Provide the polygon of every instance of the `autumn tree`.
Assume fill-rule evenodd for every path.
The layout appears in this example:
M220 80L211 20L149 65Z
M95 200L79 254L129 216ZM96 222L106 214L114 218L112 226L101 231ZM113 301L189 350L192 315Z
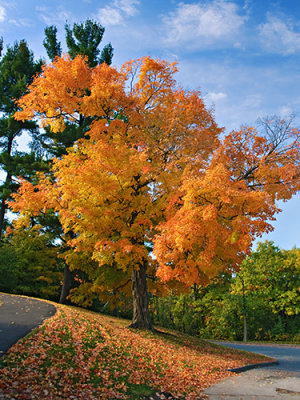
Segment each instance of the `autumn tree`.
M87 61L90 67L94 67L98 64L105 63L110 65L112 61L113 49L110 43L104 46L101 51L100 47L105 30L102 25L94 21L88 19L84 22L80 23L75 23L71 26L65 23L65 35L68 55L73 59L79 54L87 57ZM71 147L75 141L83 137L86 131L88 130L93 118L92 116L87 117L80 113L77 118L67 122L64 130L54 133L49 125L35 135L35 141L36 149L40 149L47 157L60 157L66 153L67 148ZM62 46L57 37L57 27L53 25L45 28L45 38L43 43L49 58L53 61L56 56L61 56L62 52ZM70 294L70 290L74 285L74 274L70 269L70 265L66 264L64 270L64 279L59 302L64 303ZM58 237L62 244L62 248L68 253L69 249L63 236L63 230L59 231L56 217L52 214L52 220L48 215L47 221L49 230L57 229ZM45 223L45 216L42 212L38 218L38 223ZM74 259L70 258L72 261L72 270L76 269ZM73 236L71 229L67 235ZM87 258L85 263L89 264L90 262ZM86 299L83 303L86 304Z
M249 251L254 238L272 230L271 222L275 219L275 214L281 210L276 205L278 200L288 200L299 188L299 130L291 126L290 122L282 119L274 121L274 117L264 122L267 130L272 124L272 135L261 135L252 127L244 127L227 135L214 153L204 173L199 174L198 170L190 165L188 174L181 185L181 197L171 207L167 218L159 227L160 233L157 237L154 248L160 267L157 273L164 281L171 277L186 281L189 285L198 280L197 275L204 274L208 279L224 268L235 272Z
M67 154L53 162L54 181L43 174L37 187L24 181L12 207L25 217L40 212L41 208L54 210L58 214L65 233L71 230L74 234L67 242L76 252L89 252L100 269L108 266L117 272L117 267L131 273L133 304L133 316L132 327L152 329L148 308L147 281L149 270L156 270L156 276L163 281L177 280L188 286L206 282L220 271L235 271L248 251L255 236L271 229L268 222L278 210L274 201L288 198L299 188L298 169L299 150L296 140L299 131L290 128L288 142L282 141L278 147L259 134L252 128L244 127L240 131L231 133L220 141L222 129L218 128L210 112L206 109L198 91L186 91L176 84L175 78L176 64L148 58L126 63L119 72L105 64L90 68L85 58L65 56L44 67L43 72L29 87L29 92L17 104L23 109L14 116L18 121L39 117L41 125L59 133L80 115L93 120L84 138L77 141ZM148 248L154 248L155 259Z

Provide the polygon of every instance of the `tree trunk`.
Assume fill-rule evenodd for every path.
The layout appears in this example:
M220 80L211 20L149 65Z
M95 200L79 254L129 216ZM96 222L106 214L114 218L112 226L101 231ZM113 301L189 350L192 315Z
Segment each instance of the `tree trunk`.
M3 198L1 202L0 215L0 240L2 239L2 235L4 234L3 230L4 226L5 213L7 208L7 206L6 202L7 198ZM7 174L5 182L4 187L6 187L10 184L12 176L11 172L7 172ZM10 147L9 150L10 151L11 151Z
M148 297L146 276L146 272L147 266L141 264L137 270L133 268L132 273L132 284L133 306L133 315L132 324L129 326L132 328L153 330L152 322L150 316L148 304Z
M3 199L1 203L0 214L0 239L2 238L3 232L4 220L5 216L6 206L5 199Z
M199 296L199 286L195 283L194 282L193 289L193 295L194 301L197 301Z
M60 304L66 304L67 302L67 298L70 292L71 287L72 283L72 274L67 264L65 264L64 273L64 278L59 301Z
M243 298L243 341L246 342L247 342L248 338L247 327L247 310L246 303L245 288L244 281L242 278L242 282Z
M244 314L243 318L244 322L243 337L243 342L247 342L248 338L247 337L247 324L246 315Z

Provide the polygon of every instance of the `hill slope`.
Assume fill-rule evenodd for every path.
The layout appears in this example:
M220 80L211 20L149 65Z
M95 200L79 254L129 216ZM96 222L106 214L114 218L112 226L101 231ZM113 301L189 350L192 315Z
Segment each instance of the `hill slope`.
M1 360L0 399L83 399L87 400L98 399L141 399L156 393L172 393L172 398L201 399L202 390L215 382L232 374L226 369L261 361L262 357L222 348L194 338L174 332L166 334L155 334L127 329L128 321L102 315L73 307L57 305L57 313L42 325L12 347Z

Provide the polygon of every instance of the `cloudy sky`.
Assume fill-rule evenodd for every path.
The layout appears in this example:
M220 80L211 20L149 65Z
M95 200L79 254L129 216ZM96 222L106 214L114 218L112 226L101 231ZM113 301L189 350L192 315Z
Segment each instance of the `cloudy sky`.
M36 58L46 58L46 53L43 47L44 29L47 25L57 25L59 39L64 42L64 23L83 22L87 17L99 21L105 28L103 45L111 42L114 49L113 64L119 67L125 61L147 55L178 62L179 70L177 79L187 89L200 88L203 96L208 107L214 106L216 120L220 126L225 126L227 131L238 128L243 124L254 124L258 117L276 114L285 117L292 113L296 114L295 124L300 126L300 0L200 0L196 1L158 0L25 0L0 1L0 36L3 36L5 44L11 44L16 40L26 39ZM283 212L277 217L274 232L262 238L272 240L282 248L300 247L300 196L296 196L290 201L282 205Z

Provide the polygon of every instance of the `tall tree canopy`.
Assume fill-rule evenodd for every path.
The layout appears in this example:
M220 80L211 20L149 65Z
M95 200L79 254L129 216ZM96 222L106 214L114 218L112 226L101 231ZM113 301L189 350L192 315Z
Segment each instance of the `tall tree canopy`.
M0 236L3 235L5 215L7 207L6 202L12 192L17 189L17 184L14 179L18 174L28 178L37 169L42 168L39 157L36 157L34 153L26 154L17 150L16 145L16 138L25 132L35 133L38 129L36 123L32 121L17 121L13 118L13 114L19 109L14 101L26 93L27 87L32 81L35 74L41 70L41 60L34 61L33 54L28 47L26 41L22 40L19 42L15 42L13 46L8 46L0 62L0 110L1 114L0 121L0 167L6 175L4 182L0 187Z
M56 56L61 56L62 52L61 44L57 39L57 30L56 26L52 25L45 28L44 33L45 31L45 38L43 42L43 44L46 50L47 54L51 61L53 61L54 60Z
M65 233L72 231L74 235L67 243L78 252L90 252L100 268L106 266L131 271L133 302L133 327L152 329L152 325L149 317L147 293L147 276L149 269L155 268L157 276L164 281L177 280L187 285L205 282L221 270L235 270L248 251L254 237L271 229L267 221L279 211L275 204L276 199L288 199L299 187L299 132L295 129L288 129L286 138L277 143L261 136L252 128L244 127L220 140L222 129L218 128L210 112L206 109L198 91L184 91L175 81L176 64L147 58L125 63L120 72L104 63L91 69L86 59L79 56L73 58L65 56L44 67L42 74L29 86L29 92L17 104L23 109L14 116L18 121L39 117L42 126L47 127L58 133L81 115L93 119L84 138L77 141L64 157L54 160L54 180L42 174L36 187L24 181L12 207L22 213L25 218L48 208L57 212ZM148 247L154 248L155 260Z
M94 21L88 19L82 23L74 23L72 27L67 24L65 25L66 37L66 42L68 49L68 53L73 60L78 55L87 56L89 65L94 68L98 64L104 63L110 65L112 61L113 51L112 45L110 43L104 46L101 52L99 46L102 40L105 29L102 25ZM57 39L57 28L53 25L45 28L45 38L43 42L44 46L51 61L53 61L56 56L61 56L62 52L61 44Z

